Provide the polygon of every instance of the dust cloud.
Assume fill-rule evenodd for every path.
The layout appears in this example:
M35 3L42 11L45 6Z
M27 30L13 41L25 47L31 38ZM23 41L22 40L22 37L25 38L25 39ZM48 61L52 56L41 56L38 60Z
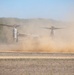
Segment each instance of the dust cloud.
M46 30L39 27L51 27L52 25L48 20L42 19L37 20L39 19L35 20L34 19L34 23L32 19L31 22L29 21L26 26L27 27L23 26L25 27L20 27L22 28L18 30L23 33L33 34L36 35L34 34L38 35L38 37L28 36L24 37L20 37L18 42L15 42L11 44L0 44L0 52L42 52L40 53L47 52L52 52L50 53L54 52L58 52L67 53L67 52L72 53L74 52L74 25L73 21L72 23L60 23L62 24L55 23L54 27L55 25L55 27L59 27L63 28L59 30L55 30L54 34L55 34L53 39L50 35L50 30Z
M28 38L24 40L23 40L16 44L17 43L13 44L5 45L0 45L0 52L42 52L40 53L46 52L44 53L48 52L52 52L50 53L57 52L67 53L68 52L73 53L74 51L74 42L65 42L61 40L56 39L52 40L54 39L47 37L41 37L36 39L32 38Z

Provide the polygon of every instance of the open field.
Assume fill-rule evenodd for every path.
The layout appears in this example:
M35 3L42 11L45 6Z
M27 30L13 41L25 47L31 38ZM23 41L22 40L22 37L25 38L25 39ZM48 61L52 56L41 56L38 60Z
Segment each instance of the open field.
M65 53L22 53L16 52L18 53L12 52L14 53L7 52L9 53L0 53L0 75L74 75L74 54L72 53L67 53L69 54Z

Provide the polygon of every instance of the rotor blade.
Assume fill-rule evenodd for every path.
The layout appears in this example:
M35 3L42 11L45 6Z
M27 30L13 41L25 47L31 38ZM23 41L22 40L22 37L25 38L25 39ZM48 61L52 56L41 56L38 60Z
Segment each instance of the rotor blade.
M11 27L19 27L21 25L12 25L0 24L0 26L4 26Z
M13 27L11 25L1 24L0 25L0 26L4 26Z
M48 29L52 29L48 27L43 27L41 28Z
M26 34L18 34L18 36L23 37L29 36Z
M20 25L11 25L14 27L18 27L22 25Z
M53 28L56 29L64 29L62 28Z

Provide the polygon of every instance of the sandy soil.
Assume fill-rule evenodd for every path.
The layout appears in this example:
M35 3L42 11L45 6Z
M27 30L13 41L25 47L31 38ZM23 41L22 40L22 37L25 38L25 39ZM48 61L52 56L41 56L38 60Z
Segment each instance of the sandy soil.
M70 60L66 59L68 60L64 60L60 59L62 60L50 59L39 59L41 60L37 59L24 59L14 60L10 60L6 59L8 60L0 60L0 75L74 75L74 60Z

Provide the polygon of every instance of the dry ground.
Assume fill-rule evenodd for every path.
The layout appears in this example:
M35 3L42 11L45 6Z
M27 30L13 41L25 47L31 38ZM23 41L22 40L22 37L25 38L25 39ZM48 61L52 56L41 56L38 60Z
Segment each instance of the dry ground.
M72 59L73 60L69 59L63 60L62 59L58 60L54 59L17 59L11 60L13 59L7 60L9 59L5 60L1 59L3 60L0 60L0 75L74 75L74 60Z

